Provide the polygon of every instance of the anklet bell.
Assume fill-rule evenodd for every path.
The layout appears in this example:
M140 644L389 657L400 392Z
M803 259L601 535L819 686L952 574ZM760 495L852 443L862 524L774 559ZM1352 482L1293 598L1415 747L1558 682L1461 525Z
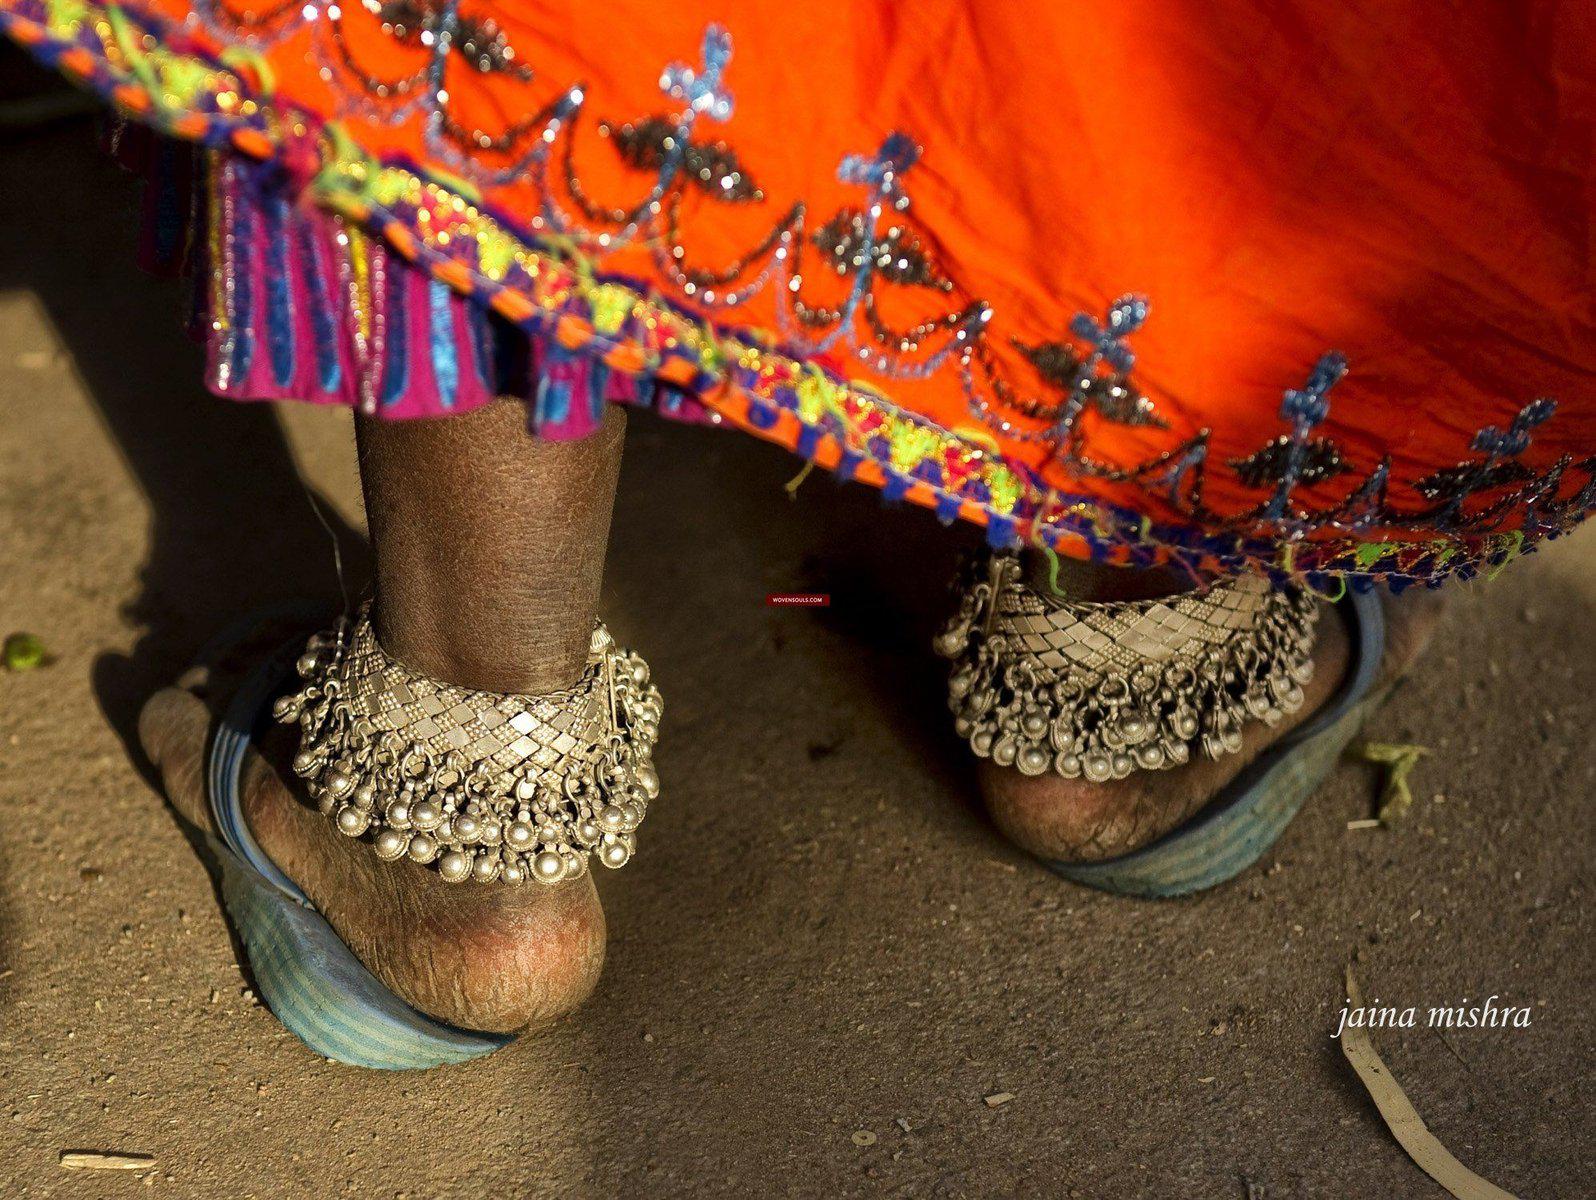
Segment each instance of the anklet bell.
M275 719L300 726L300 748L292 769L308 782L311 796L343 835L367 841L385 862L404 858L433 867L447 881L556 883L585 874L590 855L609 868L624 865L635 850L637 830L660 785L651 759L663 705L643 658L617 646L601 622L595 624L584 674L574 687L539 697L474 691L421 675L388 656L377 642L368 606L356 617L310 639L296 666L305 685L274 704Z
M935 641L936 651L954 661L948 696L958 732L977 755L1036 777L1051 770L1064 777L1100 782L1127 777L1133 770L1162 770L1187 763L1194 748L1214 759L1241 749L1243 723L1252 718L1275 724L1304 704L1303 686L1312 678L1311 653L1318 610L1314 597L1295 587L1272 588L1261 576L1245 575L1193 592L1156 599L1105 603L1073 602L1050 598L1024 583L1017 556L997 554L969 568L961 585L958 612Z

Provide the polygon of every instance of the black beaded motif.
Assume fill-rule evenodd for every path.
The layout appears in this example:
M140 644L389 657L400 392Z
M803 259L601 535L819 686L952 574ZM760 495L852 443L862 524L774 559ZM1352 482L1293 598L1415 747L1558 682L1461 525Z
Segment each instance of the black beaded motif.
M1212 431L1206 428L1175 446L1132 465L1108 464L1089 453L1090 417L1112 424L1167 426L1133 380L1134 357L1124 340L1147 320L1148 302L1130 295L1113 303L1102 323L1082 314L1070 324L1077 341L1017 344L1055 398L1040 400L1019 396L1003 387L993 389L1011 411L1045 425L1039 429L1015 428L972 391L971 410L1010 435L1054 445L1060 461L1075 472L1109 480L1136 482L1161 495L1184 515L1212 527L1245 532L1266 524L1295 539L1324 527L1351 533L1379 526L1474 534L1498 531L1510 513L1526 508L1525 529L1555 528L1596 504L1596 455L1578 460L1567 454L1546 471L1536 472L1518 459L1531 445L1531 431L1554 415L1556 402L1543 397L1524 406L1505 431L1488 426L1477 433L1470 445L1480 458L1431 473L1412 486L1431 505L1397 506L1389 501L1391 460L1385 455L1337 503L1311 509L1297 500L1297 488L1326 483L1355 471L1338 442L1315 432L1329 416L1330 391L1348 370L1344 357L1332 352L1321 357L1303 387L1285 391L1279 416L1291 426L1252 453L1226 463L1247 488L1270 491L1268 498L1240 513L1218 514L1202 501ZM1570 470L1586 476L1586 483L1573 494L1558 498ZM1477 497L1486 501L1465 511L1465 502Z

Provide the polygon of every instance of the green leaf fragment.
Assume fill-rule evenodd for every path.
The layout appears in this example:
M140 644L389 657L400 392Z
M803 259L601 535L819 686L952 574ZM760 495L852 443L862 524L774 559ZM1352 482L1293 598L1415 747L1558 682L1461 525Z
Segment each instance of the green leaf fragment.
M1384 778L1377 818L1383 825L1389 825L1401 819L1412 806L1413 798L1408 778L1417 761L1430 753L1429 747L1413 744L1393 744L1365 742L1354 751L1357 757L1384 768Z

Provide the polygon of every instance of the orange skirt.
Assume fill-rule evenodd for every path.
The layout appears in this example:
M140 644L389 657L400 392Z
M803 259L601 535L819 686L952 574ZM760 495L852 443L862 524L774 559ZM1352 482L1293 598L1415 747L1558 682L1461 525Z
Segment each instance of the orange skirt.
M1253 568L1319 585L1429 582L1491 570L1596 508L1596 339L1591 240L1596 20L1586 3L1243 4L1236 1L1021 5L879 0L839 6L724 0L713 6L423 0L0 0L0 28L160 133L208 146L213 170L269 169L269 188L335 240L370 239L404 272L617 379L595 395L666 388L709 414L899 497L987 527L989 539L1134 565L1170 561L1202 576ZM355 401L399 417L442 411L428 401L386 407L369 387ZM355 355L352 374L381 372Z

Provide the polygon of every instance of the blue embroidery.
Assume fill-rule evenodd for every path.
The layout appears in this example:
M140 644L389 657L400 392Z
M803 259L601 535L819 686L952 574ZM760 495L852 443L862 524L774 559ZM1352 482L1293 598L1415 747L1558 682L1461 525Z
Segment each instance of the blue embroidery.
M434 378L442 408L449 409L454 406L458 393L460 376L451 305L452 293L448 285L436 279L428 280L430 319L430 347Z
M1293 426L1285 463L1275 493L1264 510L1264 518L1277 521L1286 516L1289 498L1302 472L1306 444L1313 429L1323 422L1329 413L1328 391L1346 375L1347 363L1343 355L1330 351L1319 359L1302 389L1288 389L1284 394L1280 412L1282 419L1291 422Z
M409 387L410 356L408 351L409 333L409 318L406 287L408 272L397 263L390 263L386 270L383 305L380 316L385 344L382 386L378 399L383 407L391 406L403 398Z
M268 349L274 380L279 387L289 387L294 375L295 346L292 298L290 287L288 255L288 200L285 190L263 185L264 199L266 270L265 284L267 301L266 320Z
M341 366L337 342L337 331L321 271L317 242L310 225L301 222L299 227L298 248L305 272L306 288L310 301L309 315L315 343L318 383L323 392L335 392L341 384Z

